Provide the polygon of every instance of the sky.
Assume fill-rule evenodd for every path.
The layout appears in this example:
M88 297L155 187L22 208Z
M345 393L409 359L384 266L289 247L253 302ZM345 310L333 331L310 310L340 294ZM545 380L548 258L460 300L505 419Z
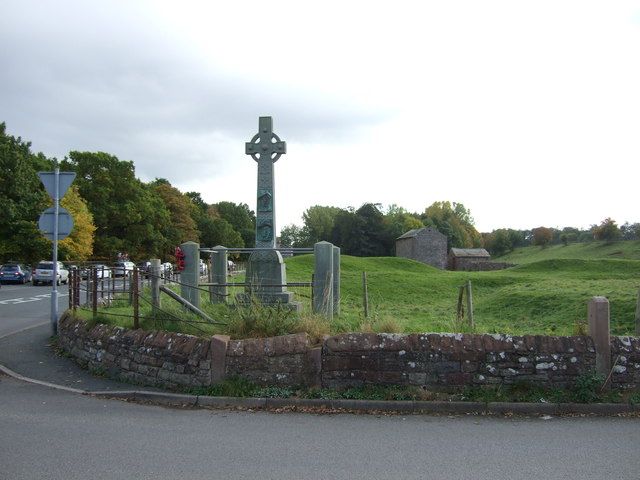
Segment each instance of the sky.
M273 116L274 132L287 143L287 153L275 163L275 201L277 229L289 224L302 225L302 213L313 204L357 208L367 202L399 206L419 214L435 201L461 202L471 211L477 230L485 232L500 228L573 227L586 228L610 216L620 224L640 222L637 197L640 169L640 1L372 1L142 1L0 0L0 122L6 123L8 133L32 142L32 150L61 160L71 151L103 151L132 162L141 181L165 178L182 191L199 191L206 202L230 201L256 207L257 164L243 149L257 131L259 116Z

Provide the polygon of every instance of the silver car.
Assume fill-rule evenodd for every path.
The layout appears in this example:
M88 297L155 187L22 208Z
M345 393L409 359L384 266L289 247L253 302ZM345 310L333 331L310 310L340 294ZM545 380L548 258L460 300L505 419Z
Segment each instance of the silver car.
M37 266L33 274L32 281L33 285L37 285L41 283L51 283L54 281L53 274L53 261L40 261ZM69 277L69 271L64 267L63 263L58 261L57 264L57 271L56 284L59 285L62 283L67 284Z

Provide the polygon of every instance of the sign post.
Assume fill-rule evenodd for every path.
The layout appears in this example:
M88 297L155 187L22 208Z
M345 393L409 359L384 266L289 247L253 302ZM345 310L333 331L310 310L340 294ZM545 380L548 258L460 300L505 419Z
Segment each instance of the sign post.
M48 238L52 239L53 245L52 261L53 261L52 283L51 304L51 312L50 321L53 335L57 334L58 318L58 292L57 288L58 268L57 264L58 254L58 240L66 238L73 227L73 220L66 210L60 208L59 201L64 195L75 178L75 172L60 172L58 166L56 165L54 172L39 172L38 174L46 190L54 202L53 212L48 209L41 215L39 225L40 229ZM62 229L60 229L59 221L61 217L60 212L62 211L64 220Z

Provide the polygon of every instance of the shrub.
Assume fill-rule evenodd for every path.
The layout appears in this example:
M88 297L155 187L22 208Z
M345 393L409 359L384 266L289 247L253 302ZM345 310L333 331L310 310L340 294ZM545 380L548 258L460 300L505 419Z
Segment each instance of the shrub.
M605 379L603 375L593 372L589 372L578 376L572 388L571 393L572 400L573 400L579 403L591 403L600 400L600 393L599 391L603 384Z

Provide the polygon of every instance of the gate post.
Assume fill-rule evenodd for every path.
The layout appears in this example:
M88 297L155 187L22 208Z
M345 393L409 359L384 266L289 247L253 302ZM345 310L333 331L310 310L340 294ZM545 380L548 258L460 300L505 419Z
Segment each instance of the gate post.
M228 256L226 248L219 245L213 248L213 252L211 256L212 261L211 262L212 276L211 274L212 283L216 283L220 285L224 284L226 286L210 286L210 299L212 303L226 303L227 294L228 294L227 280L228 260Z
M199 243L189 241L181 244L181 248L185 256L184 261L184 269L181 273L180 277L181 289L181 296L195 306L200 309L200 297L198 288L199 278Z

